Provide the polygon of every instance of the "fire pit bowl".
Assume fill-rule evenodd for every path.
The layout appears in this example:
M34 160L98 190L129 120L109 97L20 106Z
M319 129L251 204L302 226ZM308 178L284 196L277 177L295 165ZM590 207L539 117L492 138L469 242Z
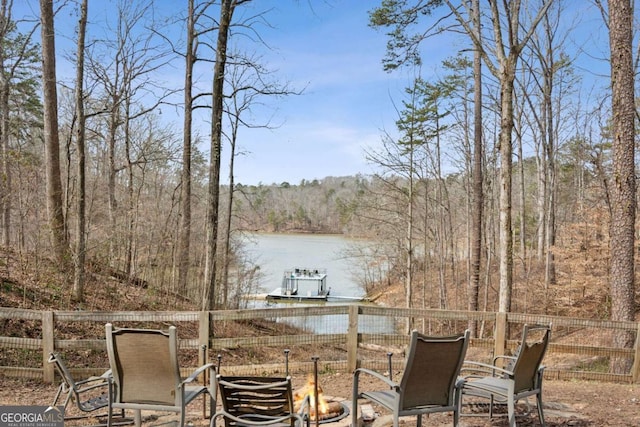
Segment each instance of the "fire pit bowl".
M327 410L325 413L321 413L318 422L319 424L323 424L336 422L348 416L350 412L349 407L342 402L335 400L327 400ZM313 414L311 420L311 424L314 424L316 422L315 418L315 414Z

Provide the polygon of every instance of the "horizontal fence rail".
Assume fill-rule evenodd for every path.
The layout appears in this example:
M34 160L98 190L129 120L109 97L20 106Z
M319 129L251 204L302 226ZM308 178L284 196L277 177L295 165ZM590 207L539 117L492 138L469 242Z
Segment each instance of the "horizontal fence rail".
M221 372L237 374L269 374L286 371L310 373L313 368L312 358L318 358L321 370L350 372L358 366L382 370L402 368L409 329L417 329L425 334L438 335L461 332L471 324L476 325L478 333L471 341L467 358L487 362L496 354L507 354L516 348L524 324L552 324L552 339L545 361L545 377L553 379L579 379L616 382L638 382L640 374L640 323L526 314L417 309L388 308L364 304L328 304L301 307L247 309L241 310L178 312L112 312L38 311L0 307L0 366L0 373L7 376L36 379L49 383L54 382L54 367L47 362L50 352L61 353L69 362L71 372L80 376L99 374L108 367L104 334L104 323L112 323L117 327L147 327L165 329L172 325L177 326L181 351L192 366L217 359ZM635 346L631 348L615 348L613 337L617 332L629 332L635 335ZM612 357L629 360L630 371L620 374L609 373L609 361Z

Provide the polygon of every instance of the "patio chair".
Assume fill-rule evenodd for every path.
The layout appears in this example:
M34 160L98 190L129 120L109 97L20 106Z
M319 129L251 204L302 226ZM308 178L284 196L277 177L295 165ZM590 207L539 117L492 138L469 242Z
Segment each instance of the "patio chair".
M467 330L462 334L443 337L432 337L424 335L414 330L411 334L402 379L397 383L377 372L360 367L354 371L352 402L352 427L358 427L358 398L365 398L392 411L394 427L398 427L400 417L417 415L417 427L421 426L423 414L442 412L453 412L453 425L458 426L459 394L458 377L466 352L469 340L469 331ZM387 385L387 389L374 391L359 391L359 382L363 374L370 375Z
M217 383L219 387L222 409L215 413L209 427L215 427L218 418L224 419L225 427L246 426L257 427L270 426L309 427L310 421L308 414L308 396L301 405L301 409L296 413L294 406L291 377L254 377L218 376Z
M94 417L107 416L106 409L108 405L108 377L111 371L107 371L100 376L95 376L79 381L75 381L62 358L57 354L52 352L49 356L48 363L54 364L55 369L61 378L61 382L58 387L53 402L51 406L57 406L60 399L64 396L65 420L69 420L83 418L92 416ZM66 409L71 401L75 402L77 408L81 411L87 414L78 416L68 416ZM98 414L93 413L101 409L105 409L105 412ZM122 410L121 417L125 416Z
M209 363L201 366L186 379L182 378L178 361L178 343L176 329L173 325L166 331L146 329L115 328L109 323L105 325L107 350L112 374L109 387L108 425L111 425L111 418L113 409L134 410L136 427L141 425L141 411L146 410L175 412L179 414L180 426L184 426L186 406L199 396L209 396L210 416L216 409L215 364ZM197 378L202 374L209 379L209 384L197 384Z
M494 357L493 364L487 364L471 361L465 361L462 371L464 382L462 389L462 397L471 396L489 399L489 417L493 418L493 408L495 403L506 404L509 427L516 427L515 412L515 403L521 399L535 395L540 424L545 426L542 399L542 386L544 366L541 365L550 340L551 324L547 325L524 325L521 342L514 356L501 355ZM499 363L506 363L505 367L501 368Z

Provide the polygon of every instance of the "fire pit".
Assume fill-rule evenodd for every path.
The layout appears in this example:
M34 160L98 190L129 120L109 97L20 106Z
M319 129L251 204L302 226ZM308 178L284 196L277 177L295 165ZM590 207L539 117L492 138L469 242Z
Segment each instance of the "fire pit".
M310 418L316 425L336 422L348 416L349 414L349 407L342 402L324 395L322 388L318 384L318 371L317 367L319 358L317 356L313 356L314 373L308 377L307 383L299 389L295 390L293 394L294 406L295 412L299 411L304 401L308 398L310 409ZM284 349L285 359L285 370L287 377L289 374L289 349ZM316 395L319 396L316 402Z
M347 406L343 403L339 401L329 401L329 405L331 409L325 414L321 413L320 418L318 421L321 424L328 423L332 423L341 420L349 415L349 410ZM312 417L312 422L314 419Z
M315 378L311 375L306 384L299 389L294 391L294 404L297 411L308 396L309 399L311 423L315 422L318 424L332 423L341 420L349 415L349 408L342 402L330 397L325 396L320 386L316 386ZM319 415L316 415L316 389L318 394L317 405L317 411Z

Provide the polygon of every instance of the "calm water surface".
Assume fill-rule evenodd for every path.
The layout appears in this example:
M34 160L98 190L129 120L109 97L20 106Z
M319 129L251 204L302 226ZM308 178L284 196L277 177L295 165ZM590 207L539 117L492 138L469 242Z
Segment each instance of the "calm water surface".
M362 297L364 292L358 284L354 275L359 271L353 260L345 258L345 252L352 245L364 244L364 242L335 235L273 234L251 234L247 241L247 248L260 267L263 278L261 285L263 292L268 293L280 286L284 271L295 267L315 269L327 269L327 284L331 289L331 295L337 295L355 297Z
M361 270L355 260L346 256L347 250L355 245L366 245L365 241L333 235L285 234L258 233L248 236L245 247L260 268L263 277L261 282L262 292L269 293L280 286L284 271L295 267L315 269L327 269L327 284L331 289L331 296L364 297L364 291L358 284L357 275ZM320 333L346 333L349 318L345 315L333 315L331 316L314 316L308 319L299 319L292 324ZM359 332L364 333L394 333L393 319L368 318L364 316L359 323ZM298 302L275 302L260 300L250 302L250 307L272 307L303 306L310 303ZM350 301L339 301L313 304L348 304Z

